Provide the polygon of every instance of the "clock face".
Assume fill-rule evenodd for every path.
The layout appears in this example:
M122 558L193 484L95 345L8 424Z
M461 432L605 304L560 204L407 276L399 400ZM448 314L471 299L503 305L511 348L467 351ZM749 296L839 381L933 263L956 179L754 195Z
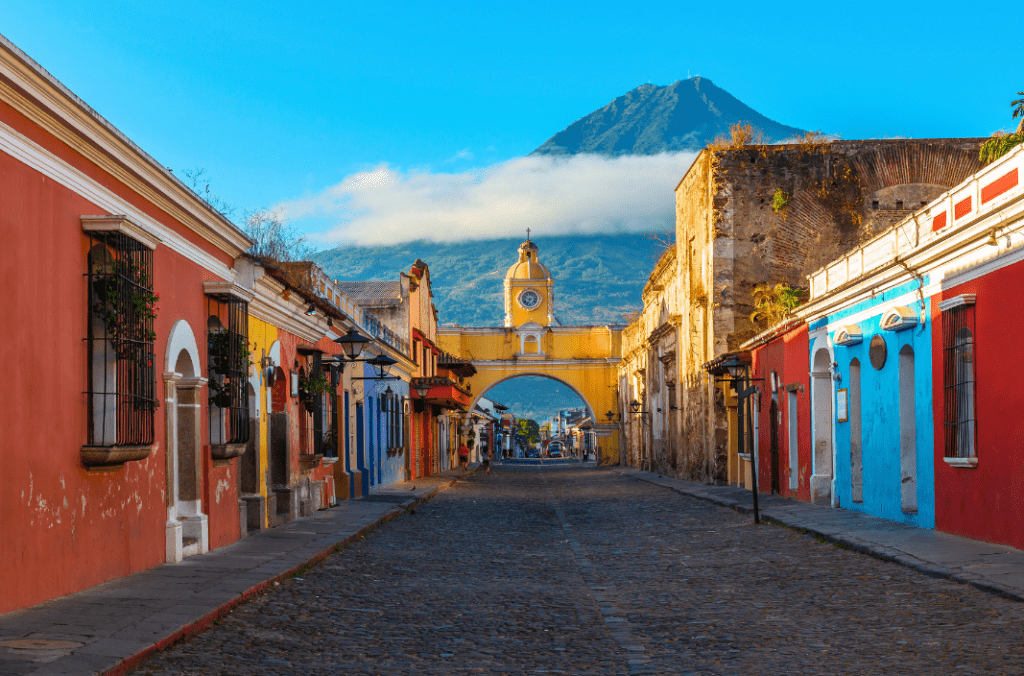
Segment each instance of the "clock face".
M522 306L527 309L532 309L537 307L540 303L540 297L538 293L532 290L526 290L520 294L519 301Z

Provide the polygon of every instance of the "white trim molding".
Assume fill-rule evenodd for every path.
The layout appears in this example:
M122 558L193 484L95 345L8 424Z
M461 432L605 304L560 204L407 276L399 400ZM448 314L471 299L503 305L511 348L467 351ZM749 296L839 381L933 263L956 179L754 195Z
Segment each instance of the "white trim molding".
M84 215L79 218L84 232L98 232L102 233L115 232L120 232L142 244L151 250L155 250L159 242L159 238L125 215Z
M960 294L960 295L941 301L938 305L940 311L945 312L963 306L975 305L976 294Z
M973 457L944 457L943 459L945 463L953 467L973 469L977 467L978 461L977 456Z
M894 306L885 311L880 320L880 328L883 330L897 332L912 328L918 325L918 320L917 313L912 307L905 306Z
M255 297L254 293L232 282L214 281L203 281L204 294L211 295L230 296L248 303L252 302Z
M836 332L833 341L834 345L847 346L851 346L861 343L863 339L863 332L859 325L855 324L841 325Z

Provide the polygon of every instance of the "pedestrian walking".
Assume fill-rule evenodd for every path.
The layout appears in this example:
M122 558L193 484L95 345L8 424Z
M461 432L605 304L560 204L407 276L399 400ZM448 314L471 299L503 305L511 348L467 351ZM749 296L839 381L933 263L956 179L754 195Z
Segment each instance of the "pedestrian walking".
M464 470L468 469L468 462L470 451L468 447L463 443L458 450L459 461L460 467Z
M493 454L489 451L485 454L484 454L482 462L486 475L489 475L490 471L490 465L493 458Z

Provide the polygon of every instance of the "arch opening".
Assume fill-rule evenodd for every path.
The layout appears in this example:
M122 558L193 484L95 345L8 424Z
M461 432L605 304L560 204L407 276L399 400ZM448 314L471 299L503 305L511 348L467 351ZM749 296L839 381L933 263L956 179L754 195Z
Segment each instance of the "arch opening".
M470 410L476 410L477 406L486 409L490 401L510 407L508 411L516 420L518 435L511 435L498 441L496 451L510 457L522 457L543 456L550 442L556 440L562 442L563 453L577 455L595 452L597 447L596 436L592 428L595 422L594 409L582 392L570 383L555 376L542 373L516 373L503 378L489 385L474 399ZM519 421L532 421L536 426L528 422L524 424Z

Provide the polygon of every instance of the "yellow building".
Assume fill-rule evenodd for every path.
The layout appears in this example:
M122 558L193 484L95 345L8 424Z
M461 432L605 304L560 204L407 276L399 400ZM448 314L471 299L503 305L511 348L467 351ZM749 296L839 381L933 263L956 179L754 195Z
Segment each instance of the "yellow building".
M508 270L504 283L505 322L503 327L439 327L437 331L438 345L443 350L473 363L478 373L469 380L475 403L497 384L521 376L540 376L550 378L566 385L581 398L593 423L600 450L599 461L603 464L619 463L619 415L616 373L621 354L621 326L561 326L554 316L554 279L540 260L537 244L528 240L519 245L518 259Z

